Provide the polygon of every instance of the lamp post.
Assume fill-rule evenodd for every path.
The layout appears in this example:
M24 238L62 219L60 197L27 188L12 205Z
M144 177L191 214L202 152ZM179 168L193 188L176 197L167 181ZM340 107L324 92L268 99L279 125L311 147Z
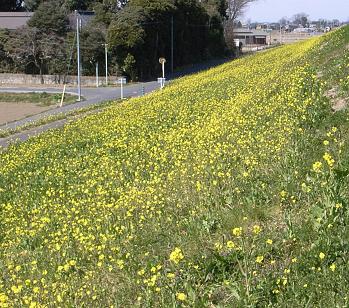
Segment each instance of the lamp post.
M161 90L162 89L163 89L165 85L166 78L165 77L165 66L166 60L165 58L161 58L160 57L159 62L162 66L162 77L160 78L158 78L158 83L160 83Z

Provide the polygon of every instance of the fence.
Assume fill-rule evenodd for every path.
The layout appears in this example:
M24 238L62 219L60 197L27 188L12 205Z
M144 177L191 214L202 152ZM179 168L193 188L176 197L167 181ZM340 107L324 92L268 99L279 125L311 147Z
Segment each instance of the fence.
M77 85L77 76L50 75L46 75L40 76L41 75L18 74L14 74L2 73L0 76L0 85L42 85L42 84L54 86L55 85L59 85L63 84L65 79L67 85ZM91 86L96 87L96 77L92 76L81 76L81 86ZM118 77L114 76L108 76L108 84L117 84ZM105 79L101 76L99 79L99 85L105 85Z

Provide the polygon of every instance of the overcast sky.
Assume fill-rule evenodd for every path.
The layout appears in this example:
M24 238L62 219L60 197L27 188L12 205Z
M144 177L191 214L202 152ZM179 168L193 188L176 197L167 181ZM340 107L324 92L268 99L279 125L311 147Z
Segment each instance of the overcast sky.
M250 4L250 7L246 11L244 18L245 20L250 19L253 21L279 21L283 16L292 17L294 14L303 12L308 14L312 20L316 20L320 18L331 19L338 19L342 21L346 21L349 20L349 0L277 0L258 0L257 2Z

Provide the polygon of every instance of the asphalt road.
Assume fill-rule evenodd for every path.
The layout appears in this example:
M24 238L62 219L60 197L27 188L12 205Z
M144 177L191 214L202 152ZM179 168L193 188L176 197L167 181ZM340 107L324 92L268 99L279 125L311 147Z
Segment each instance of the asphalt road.
M108 100L119 99L121 95L121 91L120 87L102 87L98 88L82 88L83 101L57 108L51 109L42 113L0 126L0 130L13 129L29 123L34 122L51 115L64 114L76 109L87 107ZM49 129L57 128L63 126L68 120L63 119L17 133L5 138L0 138L0 148L7 148L11 143L19 141L22 142ZM227 58L208 61L188 66L168 76L170 81L171 80L217 66L231 60ZM156 80L149 82L125 85L124 90L124 97L135 97L152 92L160 87ZM33 92L62 93L62 88L52 87L26 87L22 86L12 87L0 87L0 92L24 93ZM66 89L66 93L77 95L77 88L70 87Z
M82 108L108 100L117 99L121 97L121 91L120 87L103 87L99 88L82 88L82 95L86 100L58 108L51 109L42 113L35 115L13 122L2 125L0 129L13 129L19 126L22 126L30 122L34 122L42 118L52 115L63 113L63 114L73 110ZM155 81L150 82L139 84L132 84L124 86L124 97L136 97L142 95L142 86L144 89L144 94L151 92L159 88L159 84ZM17 87L0 87L0 92L22 93L35 92L60 93L62 92L62 88L46 87L26 87L21 86ZM67 88L66 92L70 94L77 95L77 88Z
M119 99L121 96L121 89L118 87L104 87L100 88L82 88L82 95L86 100L58 108L51 109L42 113L38 114L13 122L0 126L0 130L13 129L32 122L35 122L50 115L65 114L73 110L82 108L108 100ZM0 138L0 148L7 148L10 144L18 141L22 142L27 140L31 137L39 134L49 129L57 128L63 126L67 120L63 119L17 133L5 138ZM123 92L123 97L136 97L153 91L159 89L159 85L156 81L139 84L131 84L124 87ZM63 90L59 88L41 87L1 87L0 92L24 93L29 92L36 92L59 93ZM77 95L77 91L76 88L67 88L67 93Z

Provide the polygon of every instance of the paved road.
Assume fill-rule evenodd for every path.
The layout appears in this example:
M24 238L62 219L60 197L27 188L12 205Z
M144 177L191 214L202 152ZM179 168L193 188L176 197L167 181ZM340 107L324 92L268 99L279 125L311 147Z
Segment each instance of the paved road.
M0 130L12 129L33 122L35 122L43 118L51 115L64 114L76 109L82 108L105 101L120 98L121 93L121 89L117 87L110 87L106 88L82 88L82 94L85 100L80 102L49 110L39 114L28 117L18 121L13 122L0 126ZM22 142L27 140L31 137L39 134L49 129L57 128L63 126L68 120L65 119L56 121L18 133L12 135L4 138L0 138L0 148L7 148L11 143L19 141ZM124 87L124 97L136 97L153 91L160 88L158 82L148 82L141 84L132 84ZM11 92L15 93L36 92L41 92L54 93L61 92L60 88L20 87L13 88L7 87L1 87L0 92ZM67 93L77 95L76 88L67 88Z
M21 120L5 124L0 127L0 129L13 129L28 123L33 122L45 117L62 113L66 113L72 110L85 107L105 101L120 98L121 94L121 89L118 87L106 87L101 88L82 88L82 94L85 99L86 100L58 108L51 109L42 113L25 118ZM159 88L159 84L155 81L141 84L132 84L124 87L124 97L134 97L142 95L142 87L144 87L144 93L149 93ZM24 93L29 92L37 92L58 93L62 92L62 88L46 87L0 87L0 92ZM67 93L77 95L77 91L76 88L67 88Z
M119 87L103 87L99 88L82 88L82 95L85 99L84 101L49 110L39 114L28 117L18 121L13 122L0 126L0 130L11 129L27 124L31 122L35 122L45 117L62 113L64 114L76 109L82 108L108 100L111 100L120 98L121 91ZM25 141L31 137L39 134L49 129L56 128L63 126L67 122L66 118L62 120L56 121L15 134L5 138L0 138L0 148L7 148L12 143L16 141ZM169 80L188 75L219 65L231 60L231 59L226 58L213 60L188 66L169 76ZM124 87L124 97L136 97L153 91L160 88L157 81L153 81L143 83L131 84ZM55 87L26 87L22 86L14 87L0 87L0 92L8 92L19 93L36 92L61 93L63 89ZM77 89L70 87L65 90L70 94L77 95Z

